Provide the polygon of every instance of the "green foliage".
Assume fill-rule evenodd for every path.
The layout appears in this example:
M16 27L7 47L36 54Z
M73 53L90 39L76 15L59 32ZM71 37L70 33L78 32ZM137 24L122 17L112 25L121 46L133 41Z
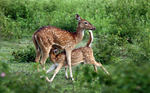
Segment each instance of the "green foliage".
M6 1L1 1L1 7L4 12L4 15L15 20L17 20L17 17L21 17L26 19L27 18L27 14L26 7L24 3L28 3L26 2L21 2L14 0L13 0L9 3L8 4L9 0L4 0Z
M149 45L150 43L148 39L148 37L145 38L144 37L142 41L144 41L139 43L138 41L135 45L128 45L126 46L127 48L128 55L125 55L129 58L133 60L130 62L133 62L138 65L140 65L144 63L149 63L150 61L150 57L149 59L150 53L150 49Z
M99 38L95 38L95 41L96 43L93 48L94 52L94 56L96 59L96 60L101 62L102 63L116 63L120 62L135 63L136 65L140 65L144 63L146 63L150 61L149 54L150 56L150 48L149 46L150 42L149 37L150 39L149 33L148 31L140 34L141 36L142 37L136 36L136 39L133 38L133 39L123 37L119 37L120 33L119 33L116 35L108 35L110 34L104 35L100 35ZM132 41L133 44L129 43Z
M148 74L150 70L149 65L150 67L150 64L144 64L140 66L139 67L134 64L130 63L130 64L123 63L119 64L114 63L111 69L115 69L114 71L110 71L108 72L112 75L107 75L102 71L99 70L99 73L91 72L93 71L89 68L91 67L84 67L83 70L84 70L81 82L80 80L76 81L81 84L82 87L85 86L89 89L91 89L87 92L94 92L96 93L101 91L101 93L122 93L120 92L124 91L124 93L146 93L150 91L149 87L150 83L149 85L150 80L149 79L150 75Z
M12 52L13 60L17 61L18 62L24 62L22 63L27 62L35 62L36 54L35 47L34 47L30 45L26 46L28 47L21 47L19 50L15 51ZM49 58L46 62L50 62ZM12 60L12 59L11 58L11 60Z
M119 30L120 34L119 36L123 37L125 36L131 38L129 39L136 37L134 36L141 34L139 33L143 33L144 32L140 32L144 30L144 26L148 21L149 23L149 16L150 18L149 14L150 12L148 7L150 6L147 0L141 0L137 1L133 0L115 0L117 1L111 4L106 6L106 12L108 16L111 15L113 15L113 18L111 24L112 24L110 28L110 32L109 33L117 34Z
M24 48L16 51L14 51L12 52L12 56L13 56L15 61L22 62L34 62L35 60L36 52L34 47L30 45L26 46L28 47L22 47Z
M0 23L1 29L1 37L2 35L4 40L15 38L16 39L23 38L21 37L26 36L30 35L40 27L44 25L48 25L50 21L49 12L54 11L56 6L55 7L55 2L48 3L50 2L46 1L32 1L26 0L22 1L18 0L1 0L0 3L0 8L2 16L0 16L0 19L3 18L3 20L1 20L1 25Z
M55 15L56 12L53 12L53 14L51 14L56 16L53 18L58 19L56 21L52 21L51 24L53 24L53 25L62 29L67 30L71 32L75 32L76 30L77 22L75 18L75 14L70 14L66 12L65 12L62 14L61 12L57 12L58 14L59 15Z
M14 73L11 73L10 69L11 70L10 68L9 68L7 63L1 62L0 65L1 65L0 70L0 75L1 73L0 80L0 92L3 93L9 93L11 92L16 93L20 92L25 93L29 92L27 93L33 93L31 92L37 93L41 92L45 92L47 91L42 89L45 88L45 87L47 83L44 78L40 78L39 79L40 75L44 74L44 72L42 73L29 73L24 74L23 71L18 72L20 71L18 71ZM32 70L31 72L35 71L38 68L35 68L35 66L37 67L37 64L33 63L35 64L31 64L32 66ZM6 75L1 75L4 74Z
M94 46L96 47L93 47L94 55L94 56L96 59L96 60L101 62L102 63L111 63L121 61L121 57L126 54L126 53L125 49L126 50L123 46L127 44L128 44L127 39L120 37L117 35L109 35L109 34L107 35L103 34L105 35L100 35L99 38L96 38L95 42L97 42Z
M87 20L93 24L97 29L94 32L94 36L97 37L102 33L118 35L121 37L125 37L131 39L141 35L141 33L145 32L145 29L149 28L149 21L150 15L149 17L150 12L149 7L150 6L147 0L142 0L138 1L132 0L118 0L114 1L106 0L107 1L99 0L93 0L86 2L84 0L78 1L80 0L67 1L65 0L60 2L59 0L49 0L51 1L45 0L40 1L38 0L26 0L22 1L18 0L1 0L0 3L0 14L1 12L0 21L1 21L0 26L1 35L5 40L13 38L19 39L25 36L31 36L33 33L35 31L42 26L51 25L73 32L76 30L77 21L75 19L75 14L78 14L83 18ZM129 42L132 43L132 41Z
M8 77L5 77L8 75L9 69L8 65L6 63L2 62L0 62L0 66L1 64L0 69L0 83L1 81L0 86L0 91L1 93L6 92L6 90L4 84L8 81Z
M116 71L112 73L111 83L110 84L104 83L107 85L105 86L113 87L113 91L114 90L119 93L123 91L126 93L145 93L150 91L149 87L148 89L149 83L147 82L150 82L149 79L150 75L148 74L146 74L150 71L149 67L150 65L149 63L147 64L143 64L142 66L138 67L133 64L119 64L121 65L115 64L116 65L116 69L119 69L117 70Z

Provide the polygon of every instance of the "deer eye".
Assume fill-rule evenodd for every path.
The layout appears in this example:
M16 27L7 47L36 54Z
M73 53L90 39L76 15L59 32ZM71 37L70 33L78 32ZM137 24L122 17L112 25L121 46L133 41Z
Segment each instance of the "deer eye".
M87 22L84 22L84 24L87 24Z

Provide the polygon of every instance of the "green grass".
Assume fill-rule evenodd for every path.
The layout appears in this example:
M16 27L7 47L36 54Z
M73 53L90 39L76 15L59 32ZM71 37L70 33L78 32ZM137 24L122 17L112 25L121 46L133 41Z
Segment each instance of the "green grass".
M87 85L83 85L81 89L80 87L80 83L78 82L84 79L82 77L84 72L83 68L86 67L90 68L91 72L95 71L94 70L92 65L86 65L88 64L84 65L80 64L81 65L78 65L74 67L72 67L74 77L75 81L74 83L70 80L72 79L66 79L65 76L65 70L62 68L59 72L54 79L52 83L51 83L44 81L47 83L45 87L49 86L53 87L57 87L58 85L62 85L62 90L61 90L62 92L66 91L68 93L72 92L76 92L79 93L79 92L84 90L86 91L90 90L85 86ZM34 73L37 73L37 70L33 70L33 66L32 64L34 63L9 63L9 66L11 70L10 73L11 71L10 75L11 73L13 78L14 77L17 75L20 75L20 77L26 76L29 77ZM53 63L48 63L44 64L46 65L46 70L48 70L52 64ZM110 70L109 66L106 66L104 64L104 67L106 67L107 70L111 73L110 71L112 71L112 67L111 70ZM54 72L50 72L52 73L47 74L48 77L51 78ZM104 73L106 72L101 71L101 68L98 68L98 71ZM79 72L77 75L76 72L77 68L79 71ZM42 72L42 68L40 66L40 72ZM69 76L69 72L68 70L68 74ZM38 78L40 77L35 77ZM99 91L101 90L96 90ZM101 74L100 72L99 74Z
M23 48L21 47L25 47L30 44L32 45L34 45L30 43L32 43L32 40L28 38L26 39L13 40L7 41L0 41L0 60L9 60L11 57L11 55L13 51L17 51L18 50Z

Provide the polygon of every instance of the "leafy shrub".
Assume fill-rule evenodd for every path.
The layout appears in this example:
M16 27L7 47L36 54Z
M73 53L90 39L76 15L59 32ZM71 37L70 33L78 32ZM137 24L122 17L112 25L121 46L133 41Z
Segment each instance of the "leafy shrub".
M94 57L95 57L97 61L99 61L103 63L121 62L134 63L137 65L141 65L142 64L150 61L149 55L150 50L149 45L150 44L149 39L149 32L145 33L145 32L140 36L145 36L141 38L141 37L136 36L136 39L132 39L132 42L135 44L131 44L129 43L130 38L120 37L119 38L119 33L116 35L108 35L110 34L104 35L99 35L99 38L95 38L95 42L96 42L93 48L94 52Z
M40 74L41 75L45 74L45 72L39 73L33 73L34 70L35 71L37 68L36 69L37 65L38 64L33 63L35 64L30 64L32 65L32 69L33 71L31 71L32 73L28 73L24 74L22 71L18 72L20 71L13 73L11 73L11 69L9 68L7 63L1 62L0 63L1 67L0 68L0 75L1 73L0 80L0 92L3 93L11 93L9 92L19 93L17 92L28 93L26 92L30 93L35 92L33 93L43 92L52 91L50 90L54 88L52 88L44 87L47 86L47 82L45 82L45 78L40 78ZM42 88L46 88L45 90Z
M1 23L0 27L2 27L3 28L1 32L2 32L2 38L3 36L5 40L24 38L22 37L31 35L32 33L42 26L49 25L57 26L57 27L73 32L76 30L77 22L75 19L75 14L79 14L82 18L86 19L99 29L105 25L104 29L105 28L106 30L107 24L103 24L107 22L104 22L99 28L99 23L103 22L101 20L105 14L104 12L105 8L103 4L104 2L95 0L96 1L88 2L80 1L76 0L72 2L73 1L66 1L53 0L49 1L45 0L41 1L37 0L38 1L30 1L26 0L22 1L18 0L1 0L0 3L0 7L4 20L1 21ZM97 30L94 32L96 32L100 33L101 32ZM98 24L97 22L98 19ZM100 3L100 7L99 5Z
M3 29L1 29L1 36L5 38L4 39L8 40L12 38L19 39L17 38L22 38L25 36L31 36L32 33L42 26L49 25L57 26L57 27L70 31L75 31L77 23L75 19L75 14L79 14L82 18L86 19L90 22L97 28L94 32L95 32L95 37L98 37L101 33L118 34L119 36L129 38L130 40L144 31L146 26L147 27L149 28L149 14L150 12L148 6L149 8L149 3L147 3L147 0L138 1L130 0L121 0L123 1L118 0L114 1L106 0L107 1L100 0L96 0L89 2L85 2L84 0L78 1L80 0L69 1L63 0L65 1L53 0L49 1L45 0L41 1L37 0L38 1L26 0L22 1L18 0L1 0L0 3L1 16L0 17L1 22L0 25ZM120 34L117 33L119 32Z
M12 52L13 59L18 62L35 62L36 54L35 47L34 47L30 45L26 46L28 47L24 47L19 50L15 51ZM49 57L48 60L45 62L50 62ZM42 56L42 55L41 54L41 56Z
M60 28L71 32L75 32L77 27L77 22L75 18L75 14L71 13L71 14L67 12L64 12L62 15L62 12L57 12L58 15L56 15L55 16L56 11L55 11L51 13L53 14L51 15L55 15L54 17L55 20L56 18L56 21L51 22L52 25Z
M90 68L88 67L84 67L83 70L83 74L82 79L81 81L77 81L82 87L85 86L89 89L88 92L100 92L101 90L101 93L121 93L123 91L125 93L146 93L150 91L149 87L150 83L149 85L150 80L149 79L150 75L148 74L150 70L149 65L150 67L150 64L143 64L139 66L134 65L136 64L128 63L130 64L124 63L115 63L111 65L113 66L112 67L110 72L110 70L107 71L110 73L110 76L105 74L104 71L98 70L99 73L92 72ZM81 91L82 93L82 90Z
M4 15L15 20L17 20L17 17L27 18L27 14L26 7L24 4L26 2L20 2L15 0L11 0L13 1L9 3L8 2L10 1L6 0L5 1L1 1L1 7L4 12ZM14 2L15 3L11 3L13 2Z
M116 69L118 69L116 71L112 73L112 77L111 82L110 84L106 84L105 82L106 86L110 86L113 87L114 90L119 93L123 91L126 93L142 93L140 92L145 93L150 91L149 87L148 89L149 84L150 86L149 81L150 83L149 79L150 75L148 74L146 74L150 71L149 66L150 66L149 62L148 64L143 64L139 67L137 67L133 64L132 63L130 64L122 64L118 65L114 64L116 65Z
M121 55L122 56L126 54L125 49L124 47L121 47L128 43L127 40L128 39L125 39L121 37L120 37L117 35L111 35L107 34L109 35L100 35L98 39L97 37L95 41L96 42L93 49L94 53L94 58L95 56L96 60L101 62L102 63L110 63L114 62L118 60L121 61L118 59L121 59Z
M123 37L126 36L124 37L129 37L131 41L131 38L135 38L135 36L140 34L142 30L143 31L144 30L143 25L144 27L145 23L147 23L149 19L149 15L148 15L150 12L148 8L146 7L149 7L148 1L146 0L137 1L133 0L115 0L117 1L106 6L106 11L107 15L113 15L113 18L111 24L112 24L110 28L110 32L109 33L113 34L111 33L117 34L119 30L120 34L119 36Z
M3 93L3 92L7 92L7 91L4 85L7 81L8 83L8 77L5 77L8 75L9 69L8 65L6 63L2 62L0 62L0 66L1 64L0 69L0 83L1 81L0 86L0 92Z
M0 27L4 29L1 29L1 37L2 35L4 40L13 39L11 38L19 39L23 37L24 35L27 36L31 35L35 31L40 27L44 25L48 25L50 21L49 12L54 11L56 7L55 4L55 2L48 3L48 1L42 1L44 2L38 1L30 1L26 0L22 1L18 0L1 0L0 3L0 10L2 10L1 13L3 16L3 20L1 22Z
M149 52L150 54L150 49L149 45L150 43L148 39L148 36L147 38L145 34L145 38L144 38L141 40L142 42L137 41L139 42L134 45L127 45L126 48L128 53L127 57L131 59L132 61L130 62L133 62L138 65L140 65L144 63L148 63L150 60L149 56L150 56Z
M15 61L22 62L34 62L35 61L36 51L35 53L35 48L32 46L28 45L27 47L22 50L13 51L12 53L12 57L13 56Z

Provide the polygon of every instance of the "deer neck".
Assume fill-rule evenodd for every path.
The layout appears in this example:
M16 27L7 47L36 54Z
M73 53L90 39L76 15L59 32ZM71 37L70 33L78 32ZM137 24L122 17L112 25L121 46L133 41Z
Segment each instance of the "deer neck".
M76 44L80 43L82 41L84 34L84 29L82 29L79 25L78 23L77 29L75 33L75 36Z

